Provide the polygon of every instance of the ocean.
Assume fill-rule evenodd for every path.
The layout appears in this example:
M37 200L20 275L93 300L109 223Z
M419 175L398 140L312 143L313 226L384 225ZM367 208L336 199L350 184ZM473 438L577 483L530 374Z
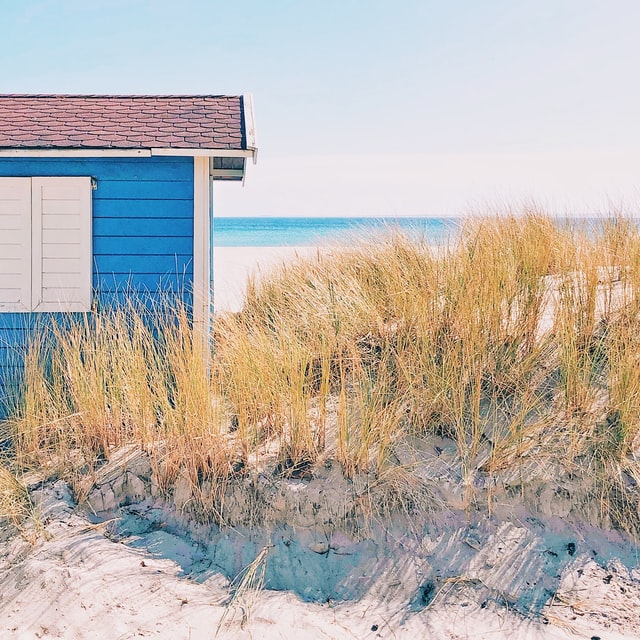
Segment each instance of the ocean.
M407 234L424 240L431 244L442 244L458 226L459 219L451 218L418 217L214 217L214 247L263 247L286 246L296 247L317 246L346 241L385 230L399 230Z

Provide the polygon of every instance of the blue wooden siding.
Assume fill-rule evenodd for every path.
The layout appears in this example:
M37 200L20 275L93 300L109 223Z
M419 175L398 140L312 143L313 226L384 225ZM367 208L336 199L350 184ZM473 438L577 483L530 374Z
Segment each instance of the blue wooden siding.
M47 176L91 176L97 180L97 189L92 192L93 222L93 283L99 304L110 304L134 291L152 297L160 291L181 292L189 303L193 272L193 159L189 157L153 157L149 158L0 158L0 176L26 177ZM9 391L8 382L20 358L21 346L32 327L43 320L34 314L0 314L0 402Z

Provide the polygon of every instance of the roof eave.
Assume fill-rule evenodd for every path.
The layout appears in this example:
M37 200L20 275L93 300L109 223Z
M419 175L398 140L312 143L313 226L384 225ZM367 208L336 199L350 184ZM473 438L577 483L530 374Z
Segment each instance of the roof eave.
M254 149L188 148L163 147L153 148L125 148L121 149L113 148L14 148L6 147L0 149L0 157L139 157L162 156L221 157L254 157L255 153Z
M255 153L253 149L231 149L209 148L151 148L151 155L160 156L187 156L200 157L204 156L211 157L253 157Z
M150 149L130 148L125 149L103 148L16 148L6 147L0 149L0 157L150 157L152 154Z

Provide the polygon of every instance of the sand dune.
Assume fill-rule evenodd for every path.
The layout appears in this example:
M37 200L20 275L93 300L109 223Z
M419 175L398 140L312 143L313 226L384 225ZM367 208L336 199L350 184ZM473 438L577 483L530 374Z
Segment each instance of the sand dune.
M559 518L518 515L473 527L444 513L444 527L421 541L415 552L397 544L392 555L386 543L353 544L344 535L335 536L324 546L304 543L304 529L291 528L289 551L295 565L309 563L309 554L328 566L357 566L359 574L346 575L346 588L364 592L361 597L307 603L290 591L249 590L234 593L221 571L225 550L238 558L251 555L251 538L266 531L246 529L209 532L192 524L181 529L179 507L150 497L128 506L142 478L122 482L124 476L142 468L137 455L110 462L104 476L110 478L110 504L104 503L104 483L89 499L89 506L77 507L65 482L31 483L31 497L38 506L40 529L29 527L18 537L6 523L0 525L0 637L8 640L46 638L109 640L141 637L165 639L211 640L215 638L317 640L448 638L452 640L506 638L557 640L581 638L631 639L640 637L640 570L620 561L631 549L618 534L591 529L573 530L573 545L565 543L568 530ZM314 485L290 481L289 493L301 501ZM299 571L289 586L300 592L316 577ZM440 581L422 583L425 570L437 574L446 569ZM530 598L535 614L522 612L523 596ZM91 505L112 508L95 517ZM274 551L273 563L282 563L282 551ZM198 535L212 541L211 547L195 539ZM323 484L329 492L336 478ZM114 486L122 487L119 496L112 494ZM280 534L274 529L270 535L274 542Z

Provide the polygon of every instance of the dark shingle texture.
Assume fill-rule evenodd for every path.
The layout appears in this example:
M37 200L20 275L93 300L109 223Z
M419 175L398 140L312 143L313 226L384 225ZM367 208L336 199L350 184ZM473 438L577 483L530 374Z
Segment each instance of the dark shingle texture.
M0 148L39 149L63 148L67 149L104 148L108 149L195 148L234 150L246 149L242 96L136 96L64 95L0 95Z

